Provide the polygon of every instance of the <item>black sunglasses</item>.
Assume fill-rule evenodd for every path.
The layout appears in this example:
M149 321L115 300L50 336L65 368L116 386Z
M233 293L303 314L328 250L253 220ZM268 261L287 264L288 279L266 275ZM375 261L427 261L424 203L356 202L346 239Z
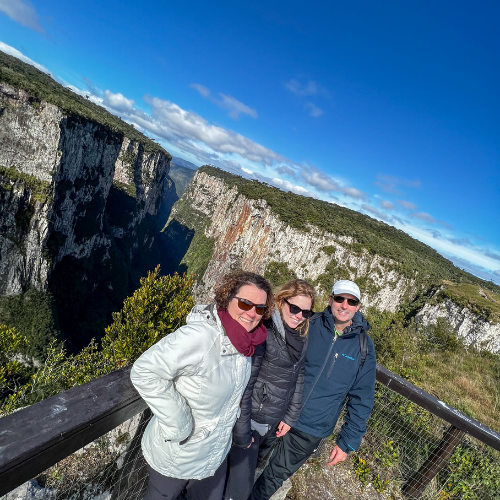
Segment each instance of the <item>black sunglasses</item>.
M338 295L333 295L335 296L331 296L335 302L340 304L347 300L348 305L354 307L358 305L360 300L348 298Z
M261 305L255 304L252 302L246 299L235 297L238 301L238 306L240 309L244 311L248 311L255 307L256 314L260 315L264 315L268 309L267 305Z
M297 314L302 313L302 317L306 319L307 319L313 316L314 312L312 310L302 309L296 305L292 304L285 298L282 299L288 304L290 311L291 314Z

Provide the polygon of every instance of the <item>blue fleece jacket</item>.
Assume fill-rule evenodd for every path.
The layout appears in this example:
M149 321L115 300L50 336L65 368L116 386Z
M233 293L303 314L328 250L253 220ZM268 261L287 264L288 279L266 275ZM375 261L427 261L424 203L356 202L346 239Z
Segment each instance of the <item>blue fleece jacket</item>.
M361 313L357 312L353 318L351 327L346 327L341 337L335 334L334 318L329 306L325 311L312 319L309 328L309 341L306 355L303 399L301 415L295 427L299 430L317 437L327 437L332 433L347 397L347 411L344 424L337 439L338 446L345 452L358 449L366 429L366 423L373 407L376 370L375 348L372 341L368 336L368 352L363 365L360 369L360 360L361 356L359 338L360 330L369 330L369 325Z

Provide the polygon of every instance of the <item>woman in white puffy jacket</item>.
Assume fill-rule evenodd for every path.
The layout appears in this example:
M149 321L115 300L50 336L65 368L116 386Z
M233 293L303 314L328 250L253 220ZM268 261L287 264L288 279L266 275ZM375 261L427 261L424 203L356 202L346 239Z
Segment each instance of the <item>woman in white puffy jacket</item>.
M272 287L262 276L249 272L240 271L225 276L215 290L215 302L207 306L195 306L187 317L187 324L164 338L145 352L134 364L131 373L131 381L154 414L142 438L142 451L148 465L149 485L144 500L175 499L185 487L188 500L218 500L222 498L227 466L227 454L231 446L232 430L239 413L240 400L249 379L251 367L251 357L257 345L265 341L267 333L261 319L270 317L273 301Z

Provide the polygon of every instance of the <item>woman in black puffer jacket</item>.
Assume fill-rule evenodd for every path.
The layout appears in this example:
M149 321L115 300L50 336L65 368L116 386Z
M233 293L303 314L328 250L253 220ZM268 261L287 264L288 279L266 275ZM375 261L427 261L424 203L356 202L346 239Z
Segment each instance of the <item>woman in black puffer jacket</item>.
M265 323L268 333L266 342L257 347L253 356L251 377L241 401L241 414L237 421L233 430L233 446L229 454L229 462L228 477L224 496L225 500L247 500L252 490L254 475L258 461L265 456L277 438L284 436L299 418L302 398L305 354L307 343L307 333L315 298L315 289L304 280L296 279L285 284L275 296L276 307L271 318Z

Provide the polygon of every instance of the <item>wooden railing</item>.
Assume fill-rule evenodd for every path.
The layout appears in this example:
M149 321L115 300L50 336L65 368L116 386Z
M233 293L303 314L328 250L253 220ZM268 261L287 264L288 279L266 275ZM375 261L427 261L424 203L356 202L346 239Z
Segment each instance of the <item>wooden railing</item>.
M0 419L0 496L9 492L26 481L36 476L66 457L110 431L145 409L146 405L130 382L130 368L125 368L37 403ZM500 435L379 365L377 369L377 381L450 424L449 428L441 442L424 463L402 489L408 498L418 498L432 479L445 465L462 437L466 433L500 452Z

